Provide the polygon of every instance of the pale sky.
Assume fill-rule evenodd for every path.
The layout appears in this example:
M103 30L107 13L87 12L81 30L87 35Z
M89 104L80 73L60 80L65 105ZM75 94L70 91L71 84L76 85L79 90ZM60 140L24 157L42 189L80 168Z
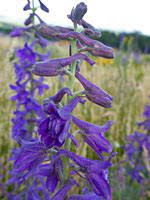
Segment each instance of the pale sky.
M86 20L93 25L98 28L111 30L118 31L129 31L127 32L135 31L139 31L145 34L150 35L150 0L42 0L42 2L46 4L50 11L50 13L46 13L41 11L39 13L42 19L48 23L57 25L72 26L71 21L67 18L67 14L69 14L73 6L82 1L86 3L88 7L88 11L84 18ZM28 11L24 12L22 9L25 4L26 4L26 0L0 0L0 21L15 22L22 24L28 15Z

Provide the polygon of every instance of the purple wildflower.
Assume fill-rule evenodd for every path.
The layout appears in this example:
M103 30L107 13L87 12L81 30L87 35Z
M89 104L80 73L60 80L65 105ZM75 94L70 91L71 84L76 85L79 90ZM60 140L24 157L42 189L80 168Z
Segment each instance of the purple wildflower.
M84 2L79 3L75 8L73 8L70 15L68 15L69 20L70 19L75 23L79 23L80 21L86 13L87 11L87 7Z
M145 130L150 131L150 105L146 105L144 109L143 115L145 118L145 120L141 122L139 122L137 123L140 128L141 125L144 129Z
M33 21L34 14L32 12L27 19L26 19L24 23L26 27L27 26L30 25Z
M101 88L97 87L97 86L86 79L78 72L76 72L76 76L81 83L85 90L85 92L84 92L87 98L94 103L96 103L96 104L104 107L109 108L113 105L111 105L112 103L112 97L109 95L104 91Z
M104 131L100 126L97 126L88 122L86 122L77 118L73 116L72 119L75 124L83 131L83 134L82 134L85 141L98 155L99 156L101 157L101 153L104 151L108 153L110 153L112 150L112 145L107 141L103 135ZM111 124L109 121L106 126L109 128L107 128L108 130L111 125Z
M30 141L32 142L23 141L23 145L19 152L18 153L16 160L14 164L14 168L17 173L21 173L25 171L26 170L30 171L34 169L46 158L47 154L47 150L46 146L41 143L37 141Z
M23 35L24 33L25 35L25 33L28 29L29 28L19 27L15 27L10 34L12 38L13 37L19 37Z
M134 134L129 135L127 138L127 143L124 148L127 156L128 165L129 165L128 169L128 173L131 177L132 180L136 180L139 184L140 183L143 181L143 176L142 174L147 172L147 170L143 160L141 159L142 157L144 148L146 148L146 150L150 143L150 139L149 135L144 134L142 133L134 132ZM147 158L149 156L148 154ZM147 145L148 143L148 146Z
M30 0L27 0L27 4L24 6L23 10L26 11L31 9L30 2Z
M30 64L34 64L36 59L36 54L26 42L23 49L19 49L16 54L18 58L19 58L21 63L23 64L26 63Z
M43 110L50 116L44 120L39 126L38 132L40 136L41 140L44 144L50 148L54 146L55 147L60 147L64 144L65 140L68 135L68 131L70 126L71 114L71 113L76 106L80 99L79 97L75 97L75 98L71 100L68 104L60 109L58 109L55 105L53 101L50 101L48 105L44 105L46 106L46 109Z
M40 6L40 8L44 11L48 13L49 11L49 9L43 4L41 0L39 0Z
M91 65L94 65L95 63L94 61L89 58L89 57L84 54L79 53L81 54L76 54L67 58L64 58L52 59L48 61L42 62L38 62L33 65L32 70L33 73L40 76L54 76L61 75L65 74L66 69L64 68L69 65L76 60L81 59L85 60L87 62Z
M115 154L114 152L111 157L106 161L91 160L91 159L84 158L75 154L75 153L67 151L68 150L62 150L57 154L63 155L68 157L74 162L78 165L80 166L80 171L85 174L85 177L89 183L94 192L99 196L104 198L107 200L111 200L111 192L110 187L108 182L107 173L106 174L107 169L111 166L111 162L110 161Z

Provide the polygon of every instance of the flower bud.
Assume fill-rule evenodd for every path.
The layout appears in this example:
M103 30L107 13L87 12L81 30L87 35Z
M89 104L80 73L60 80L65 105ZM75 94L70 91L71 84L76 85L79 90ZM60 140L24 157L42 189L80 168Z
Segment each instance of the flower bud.
M79 3L75 8L73 8L70 15L68 15L68 18L72 20L74 23L78 23L83 17L87 11L87 5L84 3L83 2Z
M26 11L31 9L30 5L30 1L28 0L27 1L28 3L24 6L23 10Z
M66 58L51 59L51 60L43 62L38 62L33 65L32 70L33 73L40 76L54 76L61 75L65 74L66 69L64 68L69 65L73 62L79 59L82 59L89 63L90 65L94 65L95 63L94 61L90 59L87 55L79 53Z
M76 72L76 76L77 78L80 82L84 88L85 90L85 94L88 99L94 103L101 106L106 108L110 108L112 105L112 97L103 90L83 77L79 72Z
M42 0L39 0L40 6L41 9L46 12L49 13L49 9L40 1Z

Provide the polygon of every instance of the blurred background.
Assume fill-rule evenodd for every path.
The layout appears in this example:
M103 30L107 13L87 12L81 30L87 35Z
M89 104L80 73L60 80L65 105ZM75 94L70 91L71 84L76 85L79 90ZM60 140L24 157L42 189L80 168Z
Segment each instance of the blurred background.
M113 144L114 148L119 154L114 160L114 167L112 168L111 179L114 200L148 200L150 197L149 189L147 187L147 182L143 185L139 184L127 177L125 171L128 167L118 169L119 165L125 157L124 151L122 147L126 144L126 136L138 130L137 122L144 120L143 116L144 106L150 103L149 94L150 96L150 30L149 26L150 12L149 13L150 4L150 0L113 0L109 1L95 0L84 0L88 7L88 11L84 19L102 31L102 35L99 40L115 49L115 57L112 61L102 58L96 58L97 65L93 68L85 63L82 69L84 76L102 88L114 97L112 109L104 109L89 102L83 107L78 107L76 112L80 118L84 119L93 123L102 124L109 120L113 120L114 123L107 135L109 141ZM15 83L15 77L11 60L14 52L16 48L23 44L22 39L12 38L9 35L14 26L23 26L23 22L28 17L28 12L21 11L27 0L0 0L0 86L0 117L1 121L0 128L0 157L1 174L5 174L8 166L7 161L10 155L10 150L14 144L10 137L11 129L11 120L15 107L15 103L9 100L13 93L8 85ZM47 14L39 13L42 19L47 23L51 25L59 25L69 27L73 26L67 17L72 7L81 1L75 0L57 0L53 1L47 0L43 1L51 11ZM48 48L51 52L51 57L61 57L68 56L68 42L50 41ZM49 84L51 89L44 94L43 98L55 93L62 86L62 82L55 78L45 78L45 82ZM89 157L95 157L94 153L85 146L82 145L79 150L84 157L87 153ZM147 160L143 158L148 171L150 170ZM3 179L3 183L8 179L7 175ZM141 131L145 133L142 129Z

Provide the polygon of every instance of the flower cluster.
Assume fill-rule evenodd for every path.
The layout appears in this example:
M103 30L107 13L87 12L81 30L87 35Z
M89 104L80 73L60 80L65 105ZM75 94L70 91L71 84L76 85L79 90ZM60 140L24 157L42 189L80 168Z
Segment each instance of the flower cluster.
M26 27L15 27L11 34L12 37L19 37L18 41L22 42L22 37L25 41L22 48L17 48L15 53L16 57L14 59L14 68L16 79L15 84L9 86L16 93L11 98L11 100L16 102L16 109L13 114L12 123L12 138L19 144L18 148L13 149L11 161L12 160L16 161L16 157L18 156L20 152L24 152L24 147L23 143L29 141L33 140L36 136L36 128L38 125L40 120L45 116L42 111L42 107L37 100L35 96L41 96L45 90L49 88L49 86L43 82L44 78L43 77L35 78L32 73L31 70L32 65L38 61L42 61L50 57L50 52L41 54L41 50L46 52L47 47L48 45L48 41L38 34L39 33L35 30L34 19L36 15L36 8L31 4L29 0L28 0L26 6L25 4L24 11L29 10L32 12L28 18L25 23ZM14 184L14 188L12 192L11 191L7 198L14 199L19 199L24 198L26 187L24 186L24 191L22 192L19 191L19 186L23 181L25 175L20 175L14 170L10 172L10 179L7 184ZM43 3L39 1L41 10L48 11ZM17 193L20 193L17 198ZM14 197L12 196L15 192ZM31 194L31 190L29 193Z
M42 113L37 103L32 99L36 89L32 86L30 92L31 98L26 101L29 92L24 90L28 81L32 76L32 83L35 83L30 70L27 74L27 81L23 82L24 89L12 86L19 94L13 98L17 98L25 107L29 113L29 118L22 118L27 115L20 112L26 112L26 110L16 111L18 117L22 124L13 132L18 133L23 127L24 132L20 142L22 148L15 153L15 159L13 172L17 177L18 184L28 180L30 185L27 190L28 199L41 199L62 200L66 199L70 200L81 199L87 200L91 198L97 200L103 199L112 200L108 176L108 168L112 165L111 160L115 153L106 157L106 153L110 154L112 151L112 146L103 134L109 129L113 122L109 121L104 125L100 126L82 120L73 115L72 112L79 103L83 104L88 100L102 107L109 108L112 106L112 97L103 90L82 76L79 65L81 59L92 65L96 64L93 60L85 54L87 52L92 55L111 59L114 56L113 49L92 38L101 36L101 33L83 19L84 16L87 11L87 7L84 3L80 3L76 7L72 9L71 14L67 16L74 23L74 30L57 26L56 27L48 26L33 12L25 22L26 25L30 24L34 16L37 16L40 21L40 25L34 26L37 37L45 41L44 37L50 38L65 39L71 40L70 51L69 57L65 58L45 59L37 61L36 57L38 56L29 45L25 44L24 49L19 50L17 54L21 64L28 64L23 68L28 69L28 65L32 66L32 73L39 76L53 76L64 75L68 76L69 84L58 91L55 95L43 100L43 110L46 116L41 121L38 128L38 137L33 137L33 135L27 133L26 128L30 129L33 125L24 126L24 122L29 121L36 121L32 113ZM75 133L72 128L72 122L78 129L78 134L83 140L97 155L98 160L93 160L89 158L85 158L73 152L71 146L74 144L77 149L78 143ZM68 191L73 187L80 187L81 194L68 195ZM74 91L75 81L75 77L79 81L84 89L83 91ZM39 0L41 9L48 12L48 8ZM77 25L81 25L84 29L81 33L77 32ZM29 0L23 10L27 10L31 9ZM39 83L39 90L46 88ZM67 104L64 100L64 95L67 95ZM18 103L16 108L20 108L20 103ZM25 31L21 28L20 33ZM30 49L30 53L25 52ZM29 27L27 31L32 30ZM19 132L17 135L22 136ZM30 118L30 113L33 117Z
M138 124L138 128L143 127L144 131L147 133L135 132L127 137L127 143L125 146L125 152L127 156L128 170L129 175L130 175L132 180L136 180L139 184L140 183L149 177L149 171L148 171L150 159L150 106L146 104L143 115L146 119L142 122L139 122Z

